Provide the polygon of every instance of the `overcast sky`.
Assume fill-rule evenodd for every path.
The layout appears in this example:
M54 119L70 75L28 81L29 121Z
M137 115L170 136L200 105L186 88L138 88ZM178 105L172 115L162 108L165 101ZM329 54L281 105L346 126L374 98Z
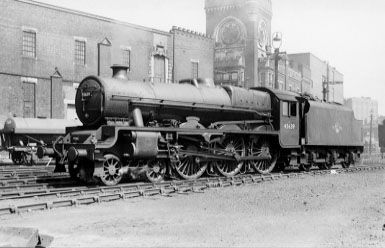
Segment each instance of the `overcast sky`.
M283 35L283 43L282 48L289 53L304 52L311 52L323 60L329 61L331 65L344 74L345 78L345 97L359 96L368 96L378 100L380 114L385 115L385 27L385 0L273 0L273 31L280 31ZM204 0L92 0L39 0L39 1L83 11L149 27L169 31L173 25L183 27L205 33L205 23Z

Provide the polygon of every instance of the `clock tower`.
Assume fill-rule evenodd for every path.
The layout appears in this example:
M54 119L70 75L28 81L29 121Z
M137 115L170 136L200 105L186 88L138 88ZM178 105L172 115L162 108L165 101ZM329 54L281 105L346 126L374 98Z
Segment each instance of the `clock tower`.
M270 46L272 11L272 5L271 0L205 0L206 20L206 33L213 36L215 40L214 73L214 79L217 84L224 84L245 87L247 88L260 86L258 81L258 59L266 56L266 47Z

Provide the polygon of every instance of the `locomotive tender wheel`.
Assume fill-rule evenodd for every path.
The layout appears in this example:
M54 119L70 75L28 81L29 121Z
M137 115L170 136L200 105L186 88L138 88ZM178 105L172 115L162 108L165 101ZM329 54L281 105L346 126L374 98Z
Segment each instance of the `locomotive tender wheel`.
M265 157L269 156L272 158L271 159L252 161L250 162L254 169L259 173L263 175L268 174L270 174L274 169L277 162L278 155L277 157L277 155L273 150L271 146L267 141L263 141L258 144L254 141L252 141L251 146L250 152L251 152L250 156Z
M333 156L332 153L329 152L326 154L325 163L324 165L326 170L330 170L333 166L334 164L333 160Z
M326 164L324 163L318 163L317 165L320 170L326 170L327 168Z
M246 148L244 140L242 137L227 137L220 143L215 143L214 147L220 151L215 151L216 155L226 155L231 154L236 155L240 157L244 157L246 153ZM221 161L217 161L213 162L213 167L214 165L220 174L226 177L234 177L239 173L243 166L245 162L232 161L225 160Z
M310 172L312 167L312 164L300 164L299 169L301 171Z
M202 176L203 174L206 170L208 166L208 162L202 162L199 157L189 156L181 156L179 161L175 164L175 169L180 176L184 179L189 180L195 180ZM192 151L198 151L197 147L193 145L189 145L188 147L187 145L187 150Z
M122 168L122 164L119 158L119 157L116 156L112 154L108 154L104 156L105 159L103 163L103 169L104 175L100 178L103 184L107 186L113 186L119 184L123 177L120 173L120 169Z
M342 168L349 168L351 165L353 160L354 160L352 155L350 153L346 153L344 159L344 160L345 161L341 162Z
M165 161L163 160L153 160L148 163L148 164L146 172L146 176L148 180L149 181L153 183L158 183L163 181L167 170L167 165Z
M32 153L23 152L22 154L23 160L23 164L29 166L31 166L35 164L35 162L34 162Z

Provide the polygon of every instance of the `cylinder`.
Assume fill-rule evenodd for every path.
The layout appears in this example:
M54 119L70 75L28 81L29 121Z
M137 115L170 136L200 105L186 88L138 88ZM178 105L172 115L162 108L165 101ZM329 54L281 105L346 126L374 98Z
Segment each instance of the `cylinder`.
M39 159L41 159L45 156L53 157L55 154L55 152L53 148L41 147L41 146L37 148L37 155Z
M73 163L74 161L75 163L78 158L86 158L88 155L88 153L86 149L77 149L74 147L70 147L68 150L67 155L68 161Z

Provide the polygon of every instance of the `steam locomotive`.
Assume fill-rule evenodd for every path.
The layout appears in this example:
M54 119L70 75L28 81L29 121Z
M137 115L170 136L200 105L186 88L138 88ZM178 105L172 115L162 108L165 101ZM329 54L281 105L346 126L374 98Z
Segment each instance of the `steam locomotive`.
M281 169L287 166L295 166L308 171L313 165L325 170L336 164L340 164L344 167L349 167L363 150L361 135L362 123L354 119L353 111L340 105L317 101L308 96L264 88L245 89L231 86L216 86L209 80L198 79L184 80L177 84L161 84L132 81L127 78L127 67L114 65L112 78L105 78L94 76L86 77L80 84L77 90L75 104L78 117L84 126L67 128L66 136L54 145L54 149L41 147L38 152L39 156L49 155L62 157L62 161L68 161L68 169L71 176L88 181L95 179L99 180L105 185L117 185L125 174L134 171L143 172L149 181L156 182L163 180L165 176L177 176L189 180L197 179L205 173L212 176L233 177L239 173L254 172L264 174L271 173L273 169Z

